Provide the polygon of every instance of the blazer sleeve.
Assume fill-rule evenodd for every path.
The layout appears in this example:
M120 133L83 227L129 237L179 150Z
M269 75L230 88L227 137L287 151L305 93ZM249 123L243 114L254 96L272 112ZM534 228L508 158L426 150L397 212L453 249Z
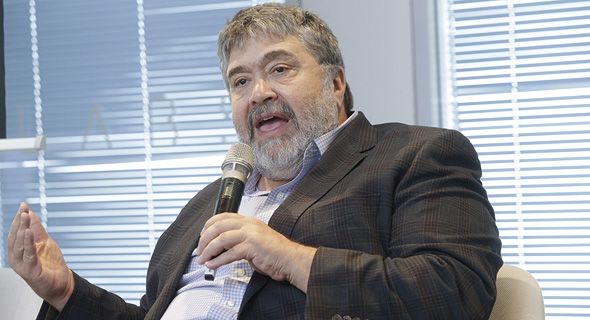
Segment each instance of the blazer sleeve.
M197 213L202 212L213 212L213 207L215 203L213 195L218 192L220 179L209 185L192 198L181 211L174 222L160 237L150 260L146 280L146 292L140 300L140 306L127 303L119 296L94 285L73 272L75 285L72 295L60 313L44 301L37 320L64 319L119 319L123 320L150 319L159 319L166 309L169 303L176 295L178 280L182 275L190 256L190 252L195 248L198 234L205 222L210 216Z
M310 319L342 315L372 319L488 319L495 300L495 277L502 263L500 252L501 245L492 208L480 181L481 169L475 150L467 138L455 131L444 130L429 138L413 151L406 166L391 190L393 202L389 212L378 213L391 215L391 222L388 242L384 247L385 256L340 248L320 247L314 258L308 283L305 317Z
M116 295L100 288L90 283L75 273L74 274L75 287L72 295L60 313L45 301L44 301L36 320L50 320L54 319L58 320L69 319L94 319L98 320L107 319L121 319L135 320L144 319L146 312L147 312L145 294L141 301L142 308L132 304L126 303L123 299Z

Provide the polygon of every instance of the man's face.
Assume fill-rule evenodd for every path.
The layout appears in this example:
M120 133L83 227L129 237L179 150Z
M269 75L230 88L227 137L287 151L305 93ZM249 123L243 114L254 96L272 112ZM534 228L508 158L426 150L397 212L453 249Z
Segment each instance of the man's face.
M255 165L264 176L274 181L284 181L293 179L301 167L303 154L306 148L313 140L336 127L347 119L341 103L344 90L344 78L342 72L338 72L336 76L326 79L326 74L317 63L314 56L302 46L299 40L293 37L282 39L271 38L249 39L242 48L234 48L231 53L228 65L228 77L234 124L240 140L252 146L255 153Z

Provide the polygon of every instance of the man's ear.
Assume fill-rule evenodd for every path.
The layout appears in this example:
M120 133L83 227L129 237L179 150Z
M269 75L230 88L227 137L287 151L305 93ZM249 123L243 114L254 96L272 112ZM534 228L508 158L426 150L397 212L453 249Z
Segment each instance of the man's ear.
M340 123L344 122L347 118L344 103L344 98L346 87L346 81L344 71L340 66L337 71L336 71L332 80L333 81L334 95L335 100L337 105Z

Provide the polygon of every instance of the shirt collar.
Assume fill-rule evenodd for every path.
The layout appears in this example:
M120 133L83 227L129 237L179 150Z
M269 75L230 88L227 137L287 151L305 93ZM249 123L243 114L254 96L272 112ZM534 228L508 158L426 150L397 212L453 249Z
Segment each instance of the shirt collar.
M316 139L307 147L304 153L303 164L302 168L294 180L276 189L292 189L315 164L342 130L359 114L356 110L348 119L336 128ZM245 194L251 194L255 192L257 183L262 176L255 166L253 172L247 182L245 189Z

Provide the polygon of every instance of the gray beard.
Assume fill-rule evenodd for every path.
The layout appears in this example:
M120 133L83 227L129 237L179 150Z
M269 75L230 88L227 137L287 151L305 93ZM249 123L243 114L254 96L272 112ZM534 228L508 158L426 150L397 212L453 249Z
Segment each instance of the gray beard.
M316 139L338 126L338 115L335 101L333 96L331 83L326 83L322 89L320 96L311 99L300 115L303 121L300 123L289 105L282 101L277 101L252 109L248 117L248 126L249 134L243 130L237 130L239 139L253 148L255 156L254 163L258 171L265 177L274 181L289 181L295 178L303 166L303 158L306 148ZM253 141L254 131L252 127L252 120L264 112L278 112L289 116L293 122L297 131L295 135L285 135L261 141Z

